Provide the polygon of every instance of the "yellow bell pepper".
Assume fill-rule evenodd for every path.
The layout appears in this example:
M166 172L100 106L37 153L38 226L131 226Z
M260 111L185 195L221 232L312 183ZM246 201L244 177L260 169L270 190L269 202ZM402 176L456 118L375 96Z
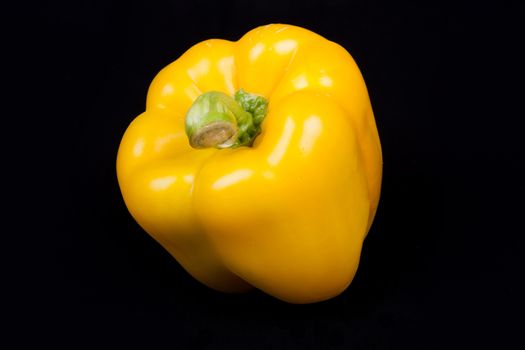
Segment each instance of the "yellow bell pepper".
M255 287L279 299L293 303L309 303L328 299L339 294L350 284L357 270L363 241L373 220L379 200L382 169L381 146L366 86L358 67L348 52L339 45L303 28L289 25L272 24L253 29L236 42L214 39L198 43L158 73L148 90L146 110L130 124L121 142L117 158L117 176L125 204L136 221L156 240L194 277L209 287L226 292L242 292Z

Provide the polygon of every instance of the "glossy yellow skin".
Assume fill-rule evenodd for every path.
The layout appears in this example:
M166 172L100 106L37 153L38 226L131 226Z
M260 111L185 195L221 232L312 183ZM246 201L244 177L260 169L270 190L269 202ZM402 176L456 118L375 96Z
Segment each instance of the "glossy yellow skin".
M117 167L118 180L127 207L138 223L173 255L188 272L204 284L221 291L238 292L255 287L279 299L294 303L316 302L336 296L348 286L356 273L363 241L372 222L379 201L382 167L381 148L367 89L357 66L349 53L340 46L310 31L291 25L273 24L253 29L236 42L214 39L196 44L156 76L149 88L146 111L134 120L125 133L118 152ZM269 112L252 147L232 149L192 149L184 132L184 117L192 102L202 93L213 90L232 95L241 88L269 99Z

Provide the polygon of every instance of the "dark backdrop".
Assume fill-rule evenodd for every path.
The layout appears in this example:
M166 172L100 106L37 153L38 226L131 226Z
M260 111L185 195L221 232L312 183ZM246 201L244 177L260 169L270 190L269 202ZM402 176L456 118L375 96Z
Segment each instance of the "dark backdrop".
M220 346L261 349L274 348L456 348L478 345L517 345L522 341L521 298L517 281L522 279L523 228L519 225L520 199L523 194L520 130L523 111L513 107L522 95L518 67L522 59L517 49L522 43L523 4L496 8L489 4L445 6L442 2L381 4L375 1L227 1L153 1L143 4L112 1L46 2L19 9L20 21L7 34L24 38L15 41L26 78L18 79L24 132L14 131L17 140L10 152L21 152L20 162L30 170L20 175L31 196L20 196L12 205L23 212L13 232L22 241L7 267L14 282L7 285L14 293L7 301L16 340L75 347L136 346L149 349L160 343L175 348L216 348ZM373 105L384 154L384 180L379 210L364 247L359 270L351 286L339 297L313 305L288 305L261 293L233 296L212 291L193 279L134 222L123 203L116 180L115 161L119 142L130 121L144 110L147 87L156 73L195 43L212 37L236 40L253 27L274 22L289 23L310 29L349 49L363 73ZM38 142L26 150L24 137Z

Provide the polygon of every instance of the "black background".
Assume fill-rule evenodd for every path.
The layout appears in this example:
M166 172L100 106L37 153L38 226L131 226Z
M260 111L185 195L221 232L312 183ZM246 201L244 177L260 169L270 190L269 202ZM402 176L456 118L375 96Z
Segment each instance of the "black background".
M112 1L46 2L17 9L17 25L6 33L13 39L23 70L14 87L21 99L16 108L24 126L14 130L11 151L22 167L14 175L24 182L27 195L14 186L6 186L17 194L10 205L18 211L13 237L21 239L6 266L13 281L5 284L14 294L5 301L11 315L9 333L18 341L69 346L73 348L111 345L153 348L160 344L174 348L282 348L457 348L476 345L497 346L522 345L521 259L524 232L520 222L520 199L523 195L521 129L522 110L515 108L522 95L519 46L523 46L524 7L516 3L496 8L493 4L445 5L441 2L382 4L376 1L227 1L152 1L145 4ZM367 83L382 143L384 159L384 180L379 210L363 250L360 266L353 283L340 297L313 305L289 305L257 292L239 296L225 295L206 288L192 278L132 220L122 200L115 175L115 160L120 139L132 119L144 110L147 87L157 72L197 42L213 37L236 40L253 27L276 22L300 25L343 45L353 55Z

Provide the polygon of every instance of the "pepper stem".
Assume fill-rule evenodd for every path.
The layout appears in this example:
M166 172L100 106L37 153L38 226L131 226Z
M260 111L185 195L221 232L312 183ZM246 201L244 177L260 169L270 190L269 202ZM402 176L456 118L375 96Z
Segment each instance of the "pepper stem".
M233 98L221 92L214 91L206 92L198 97L187 112L185 122L185 129L191 146L195 148L234 148L242 146L250 146L261 130L260 126L267 113L268 102L264 97L249 93L241 89L235 93Z

